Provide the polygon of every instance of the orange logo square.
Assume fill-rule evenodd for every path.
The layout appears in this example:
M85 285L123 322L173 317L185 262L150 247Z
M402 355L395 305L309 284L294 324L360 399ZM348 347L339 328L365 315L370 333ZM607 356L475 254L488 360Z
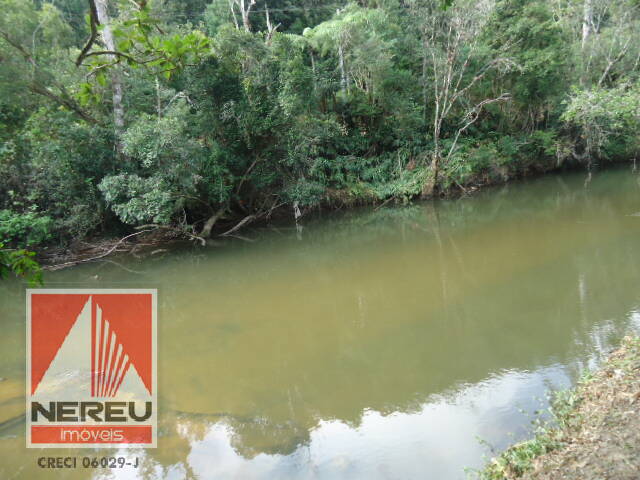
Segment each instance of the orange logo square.
M133 290L35 289L27 291L27 447L52 447L70 446L95 448L121 446L155 447L157 443L157 294L156 290Z

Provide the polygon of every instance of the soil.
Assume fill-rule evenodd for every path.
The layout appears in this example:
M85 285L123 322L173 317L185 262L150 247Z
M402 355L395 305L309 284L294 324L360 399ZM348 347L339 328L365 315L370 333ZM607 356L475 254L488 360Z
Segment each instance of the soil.
M575 390L577 405L570 414L565 426L557 428L555 432L562 446L532 460L532 468L519 477L507 474L505 479L518 478L531 480L640 480L640 337L625 337L619 349L612 353L603 367L590 378L579 385Z

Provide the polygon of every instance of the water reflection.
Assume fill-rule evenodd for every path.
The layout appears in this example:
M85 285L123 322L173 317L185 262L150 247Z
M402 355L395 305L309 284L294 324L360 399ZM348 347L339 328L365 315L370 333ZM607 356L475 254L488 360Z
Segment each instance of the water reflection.
M344 479L429 478L444 480L465 478L464 467L478 467L485 456L528 434L533 411L544 407L546 389L568 385L582 367L594 364L627 329L640 327L637 313L640 251L637 242L640 217L629 216L640 211L637 178L625 170L596 174L585 190L582 175L564 175L491 190L467 199L376 210L369 209L305 221L305 230L286 229L247 232L258 242L232 241L222 248L189 249L146 258L125 257L49 274L46 286L151 287L159 288L159 384L161 433L158 450L122 452L145 459L141 470L46 472L57 478ZM34 461L41 452L24 449L23 399L24 355L23 292L19 284L0 284L3 334L0 341L0 425L0 478L40 478ZM56 455L83 455L86 451L56 450Z

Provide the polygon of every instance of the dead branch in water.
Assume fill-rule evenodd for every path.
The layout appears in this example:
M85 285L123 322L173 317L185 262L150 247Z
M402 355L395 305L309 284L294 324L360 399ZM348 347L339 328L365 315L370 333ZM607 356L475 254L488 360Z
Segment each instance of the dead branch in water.
M172 231L178 234L178 235L182 235L187 237L191 240L196 240L200 242L202 246L206 246L206 240L203 236L193 234L183 229L175 227L165 225L151 224L140 226L135 229L140 229L150 227L154 227L154 229L162 229Z
M105 252L97 256L89 258L75 260L63 263L50 266L45 266L44 269L53 271L70 266L73 266L81 263L85 263L97 260L105 257L109 255L115 251L124 241L130 238L144 233L154 231L152 230L144 230L134 233L130 234L124 237L119 240L109 249Z
M198 237L202 239L206 239L211 236L211 232L214 226L220 218L225 214L226 208L222 207L213 215L206 221Z
M239 222L239 223L229 230L219 235L222 236L228 236L230 235L239 229L246 224L252 221L258 217L255 215L249 215Z
M202 233L197 235L188 231L187 229L173 226L154 224L148 224L135 227L138 231L121 238L111 245L104 251L98 255L87 258L79 258L61 263L44 266L45 270L53 271L81 264L100 260L117 251L119 247L129 239L136 236L160 230L164 230L189 239L199 242L201 246L207 246L207 238L211 236L211 230L220 218L224 216L227 208L221 208L211 217L207 221L202 229ZM236 232L253 221L264 217L268 219L275 209L281 206L283 203L278 204L277 199L270 208L247 216L230 229L218 235L221 237L233 237L245 241L252 241L254 240L236 234ZM158 244L152 240L152 242L144 244L136 243L136 247L144 245L150 247ZM102 247L97 245L90 250L97 251ZM78 254L69 254L67 258L72 258ZM166 250L160 249L153 252L154 253ZM117 262L106 261L110 263L115 263ZM133 271L131 273L142 273Z
M393 197L390 197L376 207L375 206L374 211L378 211L379 210L383 207L388 203L394 199L396 198L392 196Z

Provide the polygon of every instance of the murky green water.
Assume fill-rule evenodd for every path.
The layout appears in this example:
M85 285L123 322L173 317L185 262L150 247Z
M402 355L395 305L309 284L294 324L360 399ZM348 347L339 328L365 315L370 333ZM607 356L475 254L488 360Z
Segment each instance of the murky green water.
M159 366L160 434L157 451L26 450L23 421L11 419L24 412L25 339L23 287L17 283L0 283L0 424L0 456L0 479L78 478L259 479L463 479L466 467L480 467L484 457L529 434L534 410L545 406L545 390L569 385L581 368L592 365L630 329L640 330L640 215L639 177L627 168L595 174L585 186L585 174L569 174L488 190L471 198L393 208L360 210L302 222L303 228L243 232L255 242L232 239L222 246L183 250L139 259L129 255L46 275L47 287L154 287L159 289ZM66 470L42 471L35 462L42 455L82 455L90 453L138 456L144 467L109 471Z

